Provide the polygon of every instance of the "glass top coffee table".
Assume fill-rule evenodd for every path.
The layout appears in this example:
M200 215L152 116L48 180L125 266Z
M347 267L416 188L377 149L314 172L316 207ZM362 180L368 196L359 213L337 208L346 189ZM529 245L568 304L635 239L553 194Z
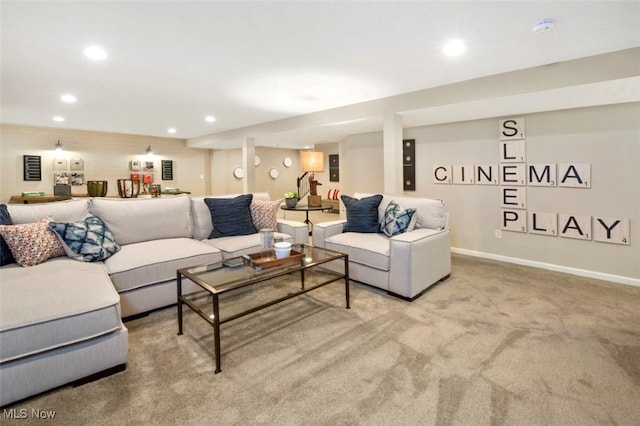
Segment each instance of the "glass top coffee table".
M293 244L290 259L267 261L274 255L264 252L265 263L260 263L260 253L231 259L223 262L178 269L177 280L178 335L183 335L183 305L187 306L211 325L214 330L216 373L221 372L220 325L226 323L340 280L344 280L345 288L346 308L350 309L348 255L343 253L304 244ZM300 285L295 290L287 289L285 295L266 300L260 300L257 305L220 319L220 296L245 289L292 273L299 273ZM344 273L338 273L327 270L315 275L316 278L311 286L305 285L305 272L310 273L311 269L328 262L338 261L343 259ZM197 285L202 290L195 293L183 294L183 277ZM197 303L204 298L212 298L212 314L205 311L201 303ZM274 281L277 288L278 282Z

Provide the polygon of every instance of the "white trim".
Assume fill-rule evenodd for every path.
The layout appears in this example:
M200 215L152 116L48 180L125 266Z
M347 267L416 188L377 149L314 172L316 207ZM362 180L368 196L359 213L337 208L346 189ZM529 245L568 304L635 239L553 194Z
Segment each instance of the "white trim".
M451 247L451 252L466 255L494 260L528 266L544 269L597 279L633 286L640 287L640 279L629 277L610 274L553 264L535 261L527 259L518 258L471 250L461 248Z

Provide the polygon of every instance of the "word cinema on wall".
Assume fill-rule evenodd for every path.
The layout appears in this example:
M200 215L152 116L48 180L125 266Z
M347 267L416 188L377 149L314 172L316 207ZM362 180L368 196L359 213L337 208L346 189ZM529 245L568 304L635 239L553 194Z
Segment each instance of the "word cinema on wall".
M526 163L525 117L501 120L499 126L499 163L475 165L433 165L432 176L433 183L440 184L481 185L494 185L500 188L500 221L502 230L509 231L554 236L626 245L630 245L629 219L625 218L581 214L540 211L527 205L527 187L572 188L591 189L591 163Z

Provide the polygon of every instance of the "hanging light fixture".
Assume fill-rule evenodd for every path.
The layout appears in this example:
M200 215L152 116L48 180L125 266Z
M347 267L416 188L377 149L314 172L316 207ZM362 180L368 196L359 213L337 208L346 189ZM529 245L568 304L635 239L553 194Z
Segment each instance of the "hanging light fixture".
M59 153L63 151L63 147L59 139L55 145L55 151Z
M153 152L151 146L149 145L146 150L146 154L149 156L152 156L153 154Z

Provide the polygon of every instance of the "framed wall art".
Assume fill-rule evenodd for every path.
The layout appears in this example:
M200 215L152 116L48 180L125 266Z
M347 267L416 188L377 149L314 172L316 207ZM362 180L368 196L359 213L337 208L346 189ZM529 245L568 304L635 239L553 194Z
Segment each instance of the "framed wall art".
M41 170L41 157L34 155L23 155L23 181L42 181Z
M54 173L54 184L57 185L69 185L70 183L70 178L69 173L65 172L61 172L59 173Z
M84 170L84 161L81 159L74 159L70 160L70 170L73 171L80 171Z
M80 173L74 172L75 173L71 173L70 179L71 181L71 185L81 185L85 184L84 173Z
M173 180L173 161L171 160L161 160L161 166L162 180Z
M65 159L54 159L53 162L53 171L66 171L67 169L67 160Z

